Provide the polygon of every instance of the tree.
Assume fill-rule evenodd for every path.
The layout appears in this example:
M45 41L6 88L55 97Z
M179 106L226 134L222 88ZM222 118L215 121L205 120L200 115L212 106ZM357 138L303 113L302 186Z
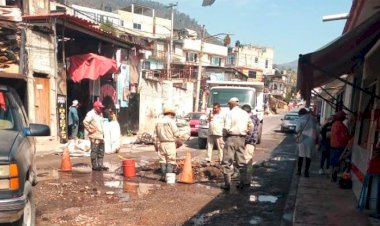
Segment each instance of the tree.
M224 46L229 46L231 42L231 39L229 35L227 34L224 39Z
M113 34L117 33L116 32L116 28L113 26L112 22L107 20L106 22L102 23L101 22L100 29L101 29L106 32Z

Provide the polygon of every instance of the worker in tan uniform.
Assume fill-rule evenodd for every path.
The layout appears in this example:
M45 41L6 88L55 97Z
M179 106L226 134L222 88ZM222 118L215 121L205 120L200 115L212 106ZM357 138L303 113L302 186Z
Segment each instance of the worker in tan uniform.
M88 132L91 145L91 151L90 156L91 158L92 170L97 171L108 170L108 167L103 166L104 150L104 135L103 124L104 120L102 112L104 105L99 101L95 101L93 104L93 109L88 112L83 122L85 128Z
M224 131L225 143L223 151L223 159L222 164L224 176L225 183L222 188L226 190L230 190L231 180L231 176L234 172L235 165L239 169L240 175L240 181L237 187L242 189L247 183L246 167L245 150L245 139L249 130L253 127L253 124L249 117L247 112L240 108L239 99L234 97L229 100L228 105L230 109L225 118Z
M163 111L164 117L160 118L157 122L155 126L155 147L159 157L159 161L161 169L162 175L161 180L164 180L166 173L173 173L174 166L176 163L176 140L180 137L180 133L178 128L174 119L175 115L176 115L173 107L169 106L165 106Z

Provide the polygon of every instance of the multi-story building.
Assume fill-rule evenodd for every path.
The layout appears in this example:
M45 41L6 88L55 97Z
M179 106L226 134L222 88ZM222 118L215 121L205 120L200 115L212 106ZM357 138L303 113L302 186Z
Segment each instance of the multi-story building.
M247 76L249 80L256 81L263 81L263 75L274 74L273 63L274 55L274 51L272 48L255 46L253 45L240 45L238 42L234 47L229 48L228 54L227 61L226 65L229 66L234 67L243 73Z
M268 89L269 92L268 93L273 96L280 99L284 99L286 97L287 89L287 78L285 70L280 72L276 71L277 72L273 75L266 75L265 78L265 85Z

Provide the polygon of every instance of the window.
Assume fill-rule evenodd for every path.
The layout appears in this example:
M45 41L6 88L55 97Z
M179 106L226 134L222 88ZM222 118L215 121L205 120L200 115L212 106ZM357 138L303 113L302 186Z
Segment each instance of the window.
M120 20L120 26L123 27L124 27L124 21L122 20Z
M219 57L211 57L210 62L211 65L216 66L221 66L221 61L223 60Z
M268 68L269 64L269 62L267 58L265 61L265 68Z
M142 69L146 69L150 70L150 61L144 61L142 67Z
M258 63L258 57L255 57L255 63Z
M230 65L235 65L235 56L233 55L229 55L227 59L228 62L226 63Z
M197 54L192 52L187 52L186 55L186 61L189 62L197 62Z
M135 23L133 23L133 28L136 29L141 30L141 24Z
M248 74L248 78L256 79L256 75L257 75L256 71L249 71Z

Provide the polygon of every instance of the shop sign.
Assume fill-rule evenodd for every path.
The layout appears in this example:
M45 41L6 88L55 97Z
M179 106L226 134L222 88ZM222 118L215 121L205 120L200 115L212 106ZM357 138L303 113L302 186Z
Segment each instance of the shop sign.
M67 104L67 100L66 96L62 95L57 95L57 101L58 119L58 132L60 139L61 143L65 143L66 142L68 138L67 131L67 112L66 108Z

